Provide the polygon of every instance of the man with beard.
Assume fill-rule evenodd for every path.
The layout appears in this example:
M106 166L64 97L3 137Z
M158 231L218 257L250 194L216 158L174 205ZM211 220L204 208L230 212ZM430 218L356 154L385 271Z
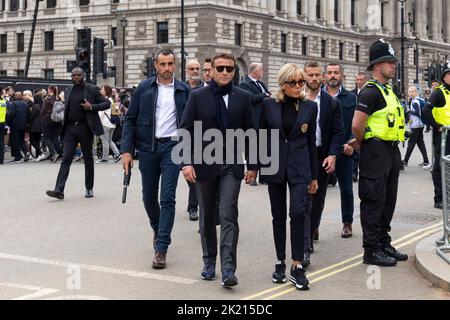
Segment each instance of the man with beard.
M313 61L305 64L304 70L306 74L306 84L308 89L307 96L308 99L317 103L318 109L316 134L317 158L319 163L318 176L318 190L316 194L312 196L311 206L308 214L305 220L305 255L303 263L306 268L310 263L310 255L313 251L313 240L318 240L320 222L325 203L325 199L328 185L329 175L335 171L337 158L341 153L344 140L344 131L341 106L339 100L333 98L323 89L321 89L323 73L321 66L318 62Z
M210 58L206 58L203 65L202 73L204 81L204 86L210 85L209 84L213 78L214 69L212 67Z
M348 238L352 237L352 228L354 208L354 202L352 176L354 148L348 144L353 138L352 131L352 122L356 105L356 94L346 90L342 84L344 76L344 70L342 66L338 64L329 64L326 69L326 92L341 102L344 128L344 143L336 165L336 174L339 186L341 197L341 209L343 228L341 235L342 238Z
M395 56L395 51L390 44L381 39L371 45L369 52L370 62L367 70L373 72L373 78L359 94L352 129L355 139L351 144L355 148L360 147L360 174L359 189L361 222L363 233L364 263L369 264L388 267L397 265L397 261L406 261L408 256L397 251L391 244L390 225L396 205L401 159L398 143L405 141L405 119L402 105L392 89L388 82L395 78L398 60Z

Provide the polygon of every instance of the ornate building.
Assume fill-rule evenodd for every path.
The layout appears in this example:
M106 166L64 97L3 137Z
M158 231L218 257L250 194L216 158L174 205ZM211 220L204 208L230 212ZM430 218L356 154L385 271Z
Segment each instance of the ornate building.
M348 87L352 89L355 75L358 71L364 71L368 60L368 48L373 41L382 37L394 44L397 54L400 58L401 16L401 5L405 7L405 86L413 84L418 71L419 84L423 87L427 86L423 79L423 72L429 65L446 61L450 45L450 0L232 0L185 0L185 45L188 59L197 59L201 61L217 52L229 52L237 56L241 76L245 75L249 62L263 62L266 71L264 76L273 89L276 83L276 75L281 65L287 62L304 63L312 58L324 62L339 62L345 66ZM90 29L92 37L104 38L108 45L106 49L109 77L107 81L122 86L123 71L126 86L134 85L144 78L145 60L160 47L171 47L180 56L180 29L181 0L43 0L40 5L34 41L29 76L64 79L69 78L66 68L66 61L75 59L74 49L86 29ZM20 0L0 0L0 75L14 76L23 74L31 31L34 1ZM128 26L122 28L121 21L125 16Z

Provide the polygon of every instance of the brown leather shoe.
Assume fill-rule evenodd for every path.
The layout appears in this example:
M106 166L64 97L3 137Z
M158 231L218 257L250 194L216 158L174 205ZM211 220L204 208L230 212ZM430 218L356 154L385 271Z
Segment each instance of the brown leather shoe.
M351 238L352 236L352 224L344 224L341 236L343 238Z
M153 260L153 264L152 265L153 269L165 269L166 267L166 253L160 252L156 252Z

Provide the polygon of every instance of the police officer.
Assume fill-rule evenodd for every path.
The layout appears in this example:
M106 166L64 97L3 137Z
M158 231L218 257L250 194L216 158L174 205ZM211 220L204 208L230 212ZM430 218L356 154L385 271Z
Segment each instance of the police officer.
M352 128L355 139L351 144L361 150L359 192L362 230L363 230L364 263L382 266L395 266L398 261L406 261L408 256L397 251L391 244L390 225L396 205L401 158L398 143L405 141L405 119L402 105L390 86L387 82L395 77L398 60L395 56L395 52L391 45L383 40L378 40L370 47L370 64L367 71L373 71L373 79L361 90L358 100Z
M425 119L433 128L434 163L432 174L435 192L434 201L434 207L438 209L443 209L441 170L441 137L442 127L450 125L450 63L447 61L442 74L442 84L437 86L435 90L431 94L424 109L423 114ZM446 154L449 154L449 144L447 140L446 150Z
M2 95L0 95L0 164L4 164L4 143L5 133L6 113L6 101ZM1 93L1 89L0 87L0 91Z

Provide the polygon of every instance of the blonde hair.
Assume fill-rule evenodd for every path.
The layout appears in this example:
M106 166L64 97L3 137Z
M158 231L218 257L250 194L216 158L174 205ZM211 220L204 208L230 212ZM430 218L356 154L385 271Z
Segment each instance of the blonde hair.
M284 86L287 84L285 83L291 81L295 78L301 77L304 81L306 78L304 71L296 64L292 63L288 63L281 67L278 73L277 82L279 87L277 93L275 94L275 98L277 102L284 102L285 100ZM303 91L299 99L304 100L306 95Z
M33 94L30 90L26 90L23 92L23 96L27 96L31 99L30 100L34 102L34 99Z

